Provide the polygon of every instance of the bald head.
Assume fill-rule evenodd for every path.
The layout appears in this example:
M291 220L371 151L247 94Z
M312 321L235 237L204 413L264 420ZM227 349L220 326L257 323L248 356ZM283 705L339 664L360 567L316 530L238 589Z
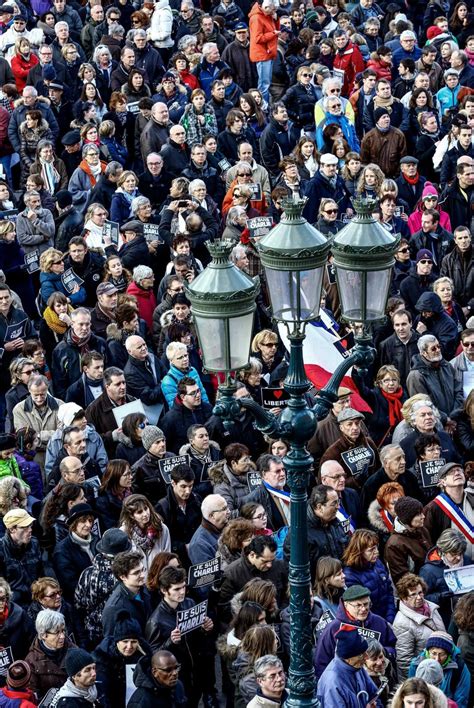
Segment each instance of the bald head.
M345 473L343 467L335 460L327 460L321 465L320 472L321 482L335 490L339 493L343 491L345 487Z
M166 104L162 102L158 102L153 105L151 111L152 117L154 121L162 125L167 125L169 121L169 113L168 108Z
M85 474L82 462L78 457L72 456L67 456L62 459L59 469L63 482L81 484L85 479Z
M139 360L144 360L147 358L148 354L147 346L145 340L141 337L137 335L133 335L128 337L125 344L128 354L132 357Z

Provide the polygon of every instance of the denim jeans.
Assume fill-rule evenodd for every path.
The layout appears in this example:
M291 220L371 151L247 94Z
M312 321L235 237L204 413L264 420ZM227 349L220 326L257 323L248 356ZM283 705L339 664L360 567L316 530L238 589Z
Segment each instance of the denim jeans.
M271 59L266 61L257 62L256 65L258 77L258 89L261 93L265 101L268 103L270 99L269 90L271 82L272 76L273 60Z

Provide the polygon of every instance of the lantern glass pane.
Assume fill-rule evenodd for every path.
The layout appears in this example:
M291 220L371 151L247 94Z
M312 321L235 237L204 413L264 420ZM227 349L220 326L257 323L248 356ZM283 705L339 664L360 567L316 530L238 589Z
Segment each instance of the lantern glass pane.
M203 365L207 370L221 372L229 372L243 367L248 364L253 323L253 312L242 316L231 318L206 318L195 314L194 317L203 358Z
M366 319L369 321L377 320L385 317L386 305L392 272L392 268L388 268L380 271L371 271L367 273L367 304Z
M295 322L315 319L319 314L323 272L322 267L305 271L288 271L276 270L266 267L265 269L274 317L281 321Z
M346 270L339 267L337 271L337 279L341 302L342 312L347 319L360 322L377 320L384 317L387 297L391 276L391 268L378 271L358 271Z

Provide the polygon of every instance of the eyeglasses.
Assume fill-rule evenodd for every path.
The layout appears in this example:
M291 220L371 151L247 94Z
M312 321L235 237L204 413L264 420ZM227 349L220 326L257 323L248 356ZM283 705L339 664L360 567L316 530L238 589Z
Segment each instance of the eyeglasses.
M186 393L186 395L190 396L195 397L200 393L200 389L197 389Z
M313 77L313 73L302 73L301 76L303 77L307 77L311 78Z
M277 343L273 342L264 342L260 345L262 346L271 348L275 347L275 348L277 347Z
M165 668L157 667L156 668L157 671L168 674L175 673L179 672L181 668L181 664L177 664L174 666Z
M434 262L428 259L421 259L419 262L419 263L424 264L431 264Z
M267 518L267 513L262 513L257 515L256 515L251 518L257 520L262 520L266 518Z
M407 247L405 247L400 249L399 248L398 253L407 253L409 252L409 248Z
M59 265L63 264L63 262L61 259L60 261L56 261L52 262L51 266L52 265Z
M326 209L324 212L324 213L329 214L337 214L338 210L336 209Z
M134 21L133 19L131 23L135 25L137 24L141 24L141 21L136 19Z
M435 196L429 196L424 199L424 201L436 201L439 199Z
M63 629L56 631L48 631L45 633L53 636L57 636L61 635L65 636L66 635L66 631L63 627Z
M325 477L334 480L345 479L345 473L340 473L342 474L330 475L325 475Z
M60 597L62 596L62 592L63 591L59 590L48 595L44 594L43 599L51 599L55 598Z
M370 601L362 603L356 602L346 602L346 604L350 605L356 609L370 609L371 605Z
M210 513L214 514L223 513L228 511L228 507L226 504L226 507L219 509L217 509Z

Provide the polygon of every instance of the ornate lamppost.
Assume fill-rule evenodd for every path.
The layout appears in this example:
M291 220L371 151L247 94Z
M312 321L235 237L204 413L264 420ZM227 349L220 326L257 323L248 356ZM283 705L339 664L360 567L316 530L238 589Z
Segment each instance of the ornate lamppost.
M283 386L290 396L287 406L278 419L250 398L234 399L236 386L231 374L248 364L255 300L259 287L258 280L250 278L228 260L232 245L221 241L209 246L213 261L185 290L191 302L205 369L225 374L225 383L219 387L219 398L214 410L228 424L238 416L241 406L252 411L256 426L262 433L289 440L290 449L284 461L291 493L290 558L289 572L291 629L290 634L290 661L287 708L312 708L317 705L312 657L310 590L310 573L307 539L307 490L312 458L305 446L316 430L317 421L326 416L337 398L337 390L345 374L354 365L364 368L373 362L375 356L365 326L383 318L395 253L400 237L391 235L372 216L376 201L368 200L355 203L356 217L334 237L327 239L301 216L305 201L285 201L283 218L257 245L267 280L274 319L286 325L290 344L289 370ZM333 252L343 317L351 322L363 324L363 330L349 356L339 365L328 383L318 394L315 407L309 407L305 395L311 387L304 370L303 347L306 325L318 318L324 270L329 252Z

